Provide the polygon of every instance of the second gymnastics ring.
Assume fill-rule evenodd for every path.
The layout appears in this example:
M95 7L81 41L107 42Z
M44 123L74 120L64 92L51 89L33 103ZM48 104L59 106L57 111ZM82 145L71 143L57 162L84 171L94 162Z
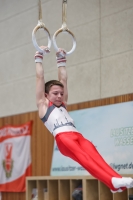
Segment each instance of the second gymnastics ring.
M63 30L63 28L61 28L55 32L53 36L53 44L56 51L60 50L59 49L56 43L56 38L58 34L62 32L66 32L66 33L70 34L73 40L73 45L72 49L68 52L66 52L66 55L69 55L75 50L76 46L76 40L74 34L68 29Z
M45 26L44 23L40 22L42 23L38 22L37 26L33 29L32 34L32 40L34 47L35 45L36 50L43 54L44 54L44 50L46 54L45 48L43 51L38 45L36 39L35 34L37 31L37 30L42 28L42 30L43 28L46 33L48 37L48 44L46 48L46 49L50 49L51 45L51 38L50 34L48 30Z

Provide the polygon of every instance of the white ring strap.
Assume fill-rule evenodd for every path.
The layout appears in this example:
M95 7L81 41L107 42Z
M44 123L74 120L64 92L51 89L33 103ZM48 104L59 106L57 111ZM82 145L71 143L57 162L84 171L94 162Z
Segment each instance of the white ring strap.
M39 50L39 52L44 54L44 50L46 49L43 50L39 47L36 40L35 33L36 33L38 29L44 29L44 30L46 33L48 37L48 44L46 48L50 49L51 45L51 38L50 34L48 30L45 26L44 23L40 22L42 23L38 22L37 26L33 29L32 34L32 40L33 44L35 47L38 52ZM45 52L46 54L46 51Z
M75 50L76 46L76 40L74 34L69 30L68 29L64 30L62 29L64 28L61 28L55 32L53 36L53 44L56 51L60 50L59 49L56 43L56 38L59 33L64 32L65 32L71 35L73 41L73 45L72 49L68 52L66 52L66 55L69 55Z

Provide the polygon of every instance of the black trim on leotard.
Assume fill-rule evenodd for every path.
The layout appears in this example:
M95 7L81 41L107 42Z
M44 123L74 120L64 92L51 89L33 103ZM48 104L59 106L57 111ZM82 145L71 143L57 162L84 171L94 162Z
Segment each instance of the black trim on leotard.
M49 106L46 113L44 117L40 119L45 123L47 121L49 116L56 106L51 102L49 102ZM65 105L64 104L63 102L60 107L62 106L63 107L66 109Z

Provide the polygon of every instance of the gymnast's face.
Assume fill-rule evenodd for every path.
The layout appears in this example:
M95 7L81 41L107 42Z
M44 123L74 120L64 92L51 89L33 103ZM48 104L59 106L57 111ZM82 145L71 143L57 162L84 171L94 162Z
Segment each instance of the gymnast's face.
M62 87L57 85L53 85L53 87L52 85L48 94L45 94L47 99L52 102L55 106L59 107L62 103L63 101L64 92L64 88L62 88Z

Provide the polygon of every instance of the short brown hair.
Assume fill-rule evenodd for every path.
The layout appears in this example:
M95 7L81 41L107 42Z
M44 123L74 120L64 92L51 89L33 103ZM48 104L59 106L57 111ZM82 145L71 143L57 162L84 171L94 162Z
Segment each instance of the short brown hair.
M45 93L47 93L48 94L50 90L50 89L53 85L57 85L63 88L65 87L63 85L60 81L56 80L52 80L45 83Z

